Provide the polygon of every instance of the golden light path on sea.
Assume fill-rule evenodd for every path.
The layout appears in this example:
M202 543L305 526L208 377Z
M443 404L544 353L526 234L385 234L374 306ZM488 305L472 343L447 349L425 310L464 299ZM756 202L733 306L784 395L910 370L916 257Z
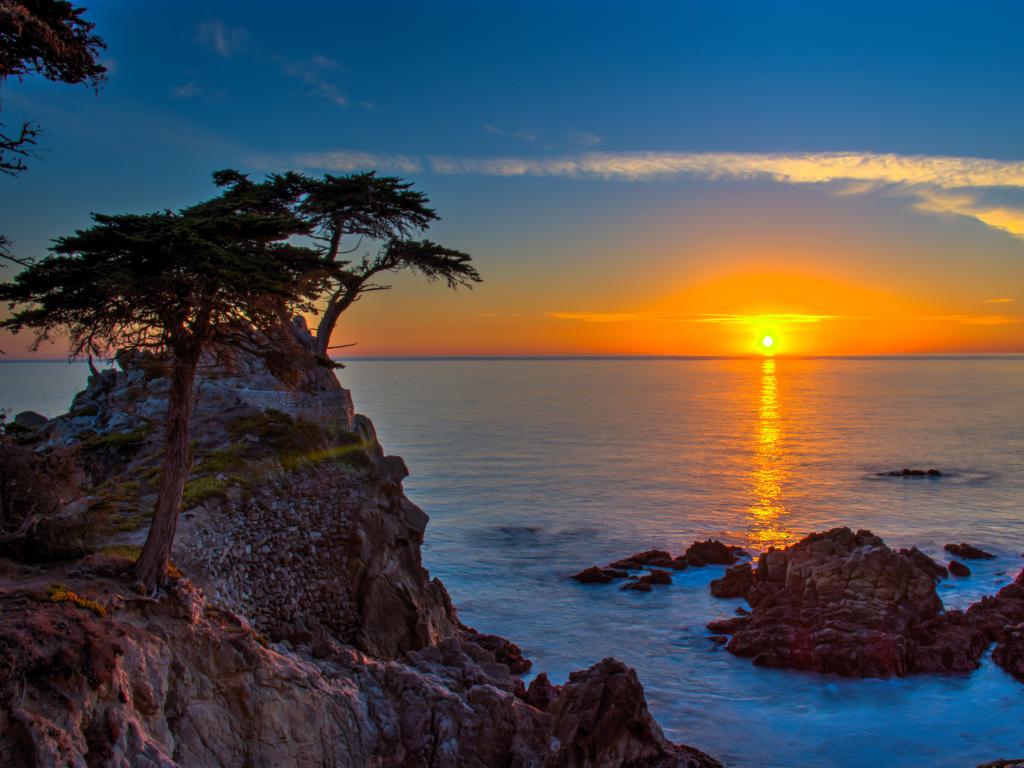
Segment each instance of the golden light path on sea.
M779 412L776 358L769 356L762 361L757 428L754 441L754 459L751 480L752 502L748 510L750 526L748 535L750 547L756 550L765 550L773 546L781 548L796 538L785 526L785 519L788 514L783 499L782 484L788 472L782 437L782 423Z

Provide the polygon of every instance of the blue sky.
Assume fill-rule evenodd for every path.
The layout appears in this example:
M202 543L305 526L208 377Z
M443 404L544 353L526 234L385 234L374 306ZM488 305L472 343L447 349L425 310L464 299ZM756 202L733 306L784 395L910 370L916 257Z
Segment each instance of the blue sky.
M594 340L547 317L555 312L630 312L667 301L666 279L683 293L697 281L740 271L802 274L816 270L863 283L884 269L900 278L877 287L910 296L924 314L972 316L992 309L980 305L1024 283L1024 153L1020 128L1024 123L1024 47L1018 42L1024 11L1019 3L732 2L698 3L292 3L91 2L87 14L108 43L109 81L99 94L31 79L0 86L4 120L37 119L44 127L41 155L20 179L0 179L5 215L1 225L21 252L41 253L49 239L86 224L90 213L179 207L210 194L209 172L225 166L255 172L296 168L317 172L376 167L416 180L445 216L435 237L477 255L486 283L471 296L452 297L400 277L397 291L352 314L350 332L372 351L594 351ZM950 343L950 348L1015 349L1024 342L1015 314L982 330L998 336ZM402 347L405 330L390 320L400 303L403 311L443 316ZM512 341L523 328L558 339L552 346L517 348ZM465 339L453 329L483 315L496 326ZM919 156L953 158L953 167L937 169ZM703 347L683 333L674 352ZM972 157L1000 162L979 168ZM501 325L498 315L521 318ZM638 351L628 344L607 351Z

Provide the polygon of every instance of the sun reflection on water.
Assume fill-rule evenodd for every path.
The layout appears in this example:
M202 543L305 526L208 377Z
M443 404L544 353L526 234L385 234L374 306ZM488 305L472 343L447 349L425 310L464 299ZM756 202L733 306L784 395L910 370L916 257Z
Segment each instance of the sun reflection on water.
M750 520L749 541L751 548L759 550L784 546L796 538L784 525L787 511L783 502L782 483L787 472L784 449L782 443L782 429L778 406L776 359L769 357L762 362L757 432L755 437L754 468L751 475L753 502L748 510Z

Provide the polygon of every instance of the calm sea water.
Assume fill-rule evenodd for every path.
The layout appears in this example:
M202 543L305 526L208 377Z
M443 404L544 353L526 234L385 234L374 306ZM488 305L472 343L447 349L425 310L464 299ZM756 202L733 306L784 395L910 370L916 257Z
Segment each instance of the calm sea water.
M988 660L970 676L920 676L901 680L859 681L756 668L710 642L704 624L742 604L710 598L708 584L723 568L692 569L675 576L674 584L648 594L620 592L616 586L581 586L567 577L581 568L655 546L678 553L694 539L712 536L756 550L837 525L869 528L895 546L915 545L938 557L945 542L967 540L999 554L995 561L971 563L975 575L940 586L946 606L962 607L1010 580L1024 563L1024 359L901 359L353 361L340 375L360 410L373 418L387 451L404 456L412 471L406 491L432 515L425 548L427 566L446 583L467 624L514 639L555 681L608 655L636 666L655 715L670 737L701 747L733 766L969 766L1000 757L1024 757L1024 688ZM82 365L2 363L0 369L0 406L57 414L86 377ZM939 468L949 475L935 481L877 477L876 472L907 467Z

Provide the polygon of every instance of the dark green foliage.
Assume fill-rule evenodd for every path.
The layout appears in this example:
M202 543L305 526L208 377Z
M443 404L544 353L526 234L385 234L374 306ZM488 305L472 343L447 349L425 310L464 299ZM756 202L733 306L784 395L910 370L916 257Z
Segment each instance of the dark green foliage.
M316 292L309 274L321 265L315 252L288 244L286 240L305 226L286 212L263 213L250 210L233 194L175 212L111 216L94 214L95 226L57 240L52 255L18 274L14 281L0 287L0 299L22 308L0 325L15 332L31 327L37 331L37 344L59 329L70 335L72 356L127 348L166 351L204 344L236 322L266 327L280 321L288 305L300 302L305 292Z
M105 47L103 40L93 33L94 25L82 18L85 10L63 0L0 0L0 82L12 76L20 78L28 74L37 73L49 80L71 84L88 84L97 89L105 77L106 69L98 60L100 53ZM0 132L0 173L17 174L25 169L24 159L35 144L40 131L37 125L24 122L16 134L10 135Z
M438 217L425 194L412 189L412 184L390 176L379 176L372 172L338 176L328 174L319 179L291 172L272 176L257 185L238 171L226 170L215 173L215 182L236 193L251 197L259 196L265 203L276 200L288 206L300 217L319 246L324 265L338 268L325 274L322 313L317 335L317 354L326 357L331 336L339 316L365 293L389 288L370 282L378 274L408 270L431 281L442 280L451 288L468 287L481 280L469 255L426 240L413 239L412 235L426 230ZM347 260L341 246L346 237L358 237L357 249L364 237L378 244L376 253L365 253L356 261Z

